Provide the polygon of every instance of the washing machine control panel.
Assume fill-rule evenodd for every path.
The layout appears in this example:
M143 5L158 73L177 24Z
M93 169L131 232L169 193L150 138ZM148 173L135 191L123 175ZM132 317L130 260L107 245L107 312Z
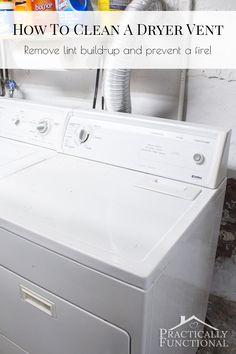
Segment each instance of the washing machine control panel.
M5 100L0 102L0 136L44 147L57 150L60 146L64 132L67 117L68 113L68 109L58 108L53 107L21 102L15 101L17 102Z
M63 153L131 169L155 175L178 180L208 187L214 188L219 181L226 172L228 142L230 133L226 131L220 131L202 126L159 119L153 120L143 119L121 115L116 115L105 113L77 112L71 116L66 129L63 144Z

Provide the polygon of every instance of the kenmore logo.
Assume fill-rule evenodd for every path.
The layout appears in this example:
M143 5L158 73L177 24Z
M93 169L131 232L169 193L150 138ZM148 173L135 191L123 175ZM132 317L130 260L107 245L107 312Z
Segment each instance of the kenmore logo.
M192 178L198 179L202 179L202 177L194 175L192 175Z

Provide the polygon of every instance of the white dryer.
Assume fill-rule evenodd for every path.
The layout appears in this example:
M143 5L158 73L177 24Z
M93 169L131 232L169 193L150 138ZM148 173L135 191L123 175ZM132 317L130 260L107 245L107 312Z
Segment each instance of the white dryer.
M61 142L68 113L68 109L40 105L20 100L16 100L0 99L0 179L12 174L19 170L24 169L34 164L54 156L56 152L60 147Z
M52 158L0 181L0 314L0 354L129 354L186 353L184 348L168 348L160 345L160 328L171 328L178 324L180 318L195 316L204 321L206 311L225 191L225 183L230 132L205 126L117 114L75 111L69 120L65 130L61 152ZM187 354L196 352L197 348L188 348Z

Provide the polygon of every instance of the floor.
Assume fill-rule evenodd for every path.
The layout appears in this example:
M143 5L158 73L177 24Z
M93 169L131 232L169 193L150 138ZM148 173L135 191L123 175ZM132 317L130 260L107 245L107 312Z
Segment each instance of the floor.
M201 348L198 350L198 354L236 354L236 303L211 294L209 301L208 309L207 318L210 324L215 327L225 331L228 331L229 335L227 336L227 340L228 348L215 348L213 351L205 348Z

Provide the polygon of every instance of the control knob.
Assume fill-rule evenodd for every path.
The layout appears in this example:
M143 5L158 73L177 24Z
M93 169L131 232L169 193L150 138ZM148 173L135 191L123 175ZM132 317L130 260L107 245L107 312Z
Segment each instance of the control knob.
M36 128L39 133L42 134L46 134L48 132L49 128L49 124L46 120L42 120L44 121L41 121L38 123Z
M204 163L205 159L204 155L200 153L196 153L193 155L193 159L196 164L200 165Z
M81 128L77 130L75 134L76 138L76 142L80 144L84 143L88 140L89 136L89 132L85 129L83 128Z

